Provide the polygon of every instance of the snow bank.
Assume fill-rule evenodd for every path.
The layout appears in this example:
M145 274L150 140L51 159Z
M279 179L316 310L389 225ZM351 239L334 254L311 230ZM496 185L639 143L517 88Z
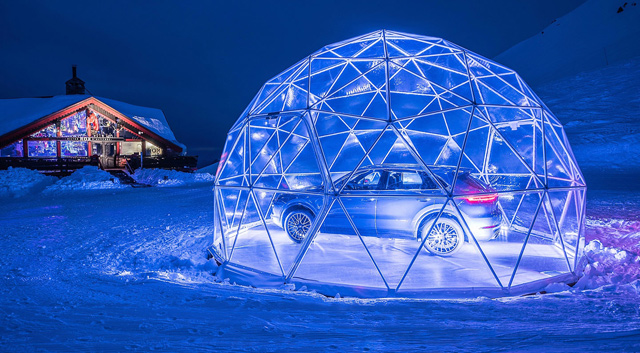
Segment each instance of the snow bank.
M586 264L583 277L576 284L573 289L582 290L601 288L612 291L631 291L636 294L640 294L640 256L620 249L606 247L598 240L593 240L585 248L585 258Z
M162 187L179 186L200 183L213 183L214 179L214 175L207 173L188 173L170 170L158 169L138 169L132 176L137 182Z
M44 191L46 193L77 190L93 190L116 189L120 189L130 187L127 185L121 184L119 179L109 173L94 166L86 166L59 180L54 184L47 187Z
M41 192L46 187L54 183L58 179L54 177L44 175L37 171L23 168L15 168L9 167L8 170L0 170L0 197L20 197L32 193Z

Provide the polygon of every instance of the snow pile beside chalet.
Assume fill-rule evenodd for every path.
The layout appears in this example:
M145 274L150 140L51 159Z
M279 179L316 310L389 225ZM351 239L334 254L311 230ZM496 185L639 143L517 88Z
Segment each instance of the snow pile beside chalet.
M154 186L164 187L188 185L199 183L213 183L215 176L208 173L188 173L171 170L157 169L138 169L132 176L137 182Z
M6 170L0 170L0 197L20 197L28 194L42 191L46 187L56 182L57 178L51 176L47 176L33 170L22 168L11 168L11 167Z
M86 166L59 180L54 184L48 187L45 191L47 193L60 191L83 190L93 190L116 189L120 189L130 187L127 185L121 184L119 179L95 166Z

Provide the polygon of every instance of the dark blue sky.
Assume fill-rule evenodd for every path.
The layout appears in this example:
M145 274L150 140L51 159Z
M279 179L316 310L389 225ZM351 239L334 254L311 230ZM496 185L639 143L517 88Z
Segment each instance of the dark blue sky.
M64 83L71 75L71 63L79 66L78 72L92 94L164 110L177 139L188 146L190 154L199 154L201 165L219 157L227 131L264 82L322 46L382 28L445 38L487 57L492 57L541 30L556 18L578 6L584 0L490 1L343 1L95 1L5 1L0 3L0 98L30 97L64 94Z

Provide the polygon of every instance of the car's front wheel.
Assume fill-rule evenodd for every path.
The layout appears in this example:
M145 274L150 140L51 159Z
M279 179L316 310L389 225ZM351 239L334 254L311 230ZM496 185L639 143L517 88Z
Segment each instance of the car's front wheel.
M420 230L420 238L422 239L427 238L424 243L424 247L430 252L436 255L443 256L450 256L459 250L464 243L464 234L462 229L456 220L449 218L441 217L432 228L433 220L426 222L424 222Z
M284 222L286 232L289 237L296 242L301 242L306 236L310 228L313 218L312 214L308 211L303 209L298 209L290 212L286 215Z

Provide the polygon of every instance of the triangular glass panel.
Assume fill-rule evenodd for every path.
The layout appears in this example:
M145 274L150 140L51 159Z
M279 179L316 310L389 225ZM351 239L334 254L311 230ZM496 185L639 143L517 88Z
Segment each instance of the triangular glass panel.
M335 44L327 46L321 51L315 54L316 57L340 57L345 58L349 57L370 58L385 58L381 32L375 32L370 34Z
M435 55L445 53L450 53L458 50L459 49L447 47L440 38L421 36L414 36L398 32L386 31L385 34L387 44L387 48L389 57L404 57L422 55Z
M315 99L323 98L329 90L341 76L341 75L348 65L348 59L322 59L318 58L311 60L311 65L310 92L315 98L311 100L311 104L315 104Z
M289 190L295 190L319 193L323 191L323 183L320 169L317 163L317 159L311 143L307 126L303 119L296 118L300 120L295 129L280 141L280 145L278 151L271 155L267 165L262 172L258 175L254 186L262 188Z
M290 136L292 130L302 123L298 115L279 115L274 117L256 118L249 121L249 132L250 140L249 142L251 154L251 165L252 183L256 180L268 163L276 163L281 162L274 158L280 147Z
M578 245L581 238L580 233L583 221L583 213L584 189L575 189L567 191L561 190L549 190L548 195L559 230L564 244L564 248L572 271L575 270L575 262Z
M438 194L444 193L441 180L434 177L433 173L422 164L419 160L416 152L410 149L401 136L391 125L382 134L366 156L359 165L357 170L353 174L345 176L334 182L335 189L340 190L344 184L343 193L351 193L355 191L362 190L362 183L371 184L371 182L366 180L370 171L401 167L418 173L418 178L424 179L425 186L433 184L438 190ZM368 190L376 190L369 187ZM428 194L434 194L430 190ZM422 189L416 192L421 193Z
M362 119L339 115L323 113L313 113L315 116L315 123L316 129L320 143L331 177L334 182L343 176L353 171L371 147L387 124L381 121Z
M474 54L468 53L466 55L470 74L473 79L473 87L477 103L503 105L540 107L534 98L529 97L510 84L501 75L508 75L513 74L513 71Z
M480 107L483 114L489 118L500 134L506 141L538 176L539 181L544 182L544 159L543 140L541 131L542 113L540 109L535 108L497 107Z
M526 241L524 249L513 278L512 279L511 287L526 283L557 276L570 272L560 235L557 230L550 204L545 196L539 209L529 236Z
M308 64L302 66L267 98L254 109L253 114L280 112L285 111L301 109L305 109L307 106L308 80Z
M559 187L584 186L585 184L569 145L562 142L560 136L564 136L564 130L560 127L555 127L549 121L545 111L545 122L544 126L545 144L545 152L547 168L547 182L549 187Z
M331 107L331 111L338 111L342 113L383 119L387 119L386 98L386 69L384 64L380 64L371 70L342 87L336 91L329 94L325 101ZM325 109L323 105L319 105L319 109Z
M303 239L308 235L323 207L324 195L315 195L303 193L281 192L257 190L254 193L262 213L270 236L279 259L282 265L285 275L289 273L292 268L299 253L304 245Z
M313 105L319 100L335 92L351 82L360 76L364 73L369 71L376 66L382 63L382 60L364 60L342 59L312 59L311 91L313 99L311 99L310 104Z
M542 182L530 170L522 158L516 153L498 131L483 117L476 110L473 116L461 163L461 169L471 174L482 182L487 191L512 191L542 188ZM465 190L455 190L454 194L464 194Z
M463 196L456 198L456 202L470 230L503 286L507 287L514 272L538 206L542 198L542 192L520 192L516 193L506 193Z
M224 242L226 250L226 257L230 256L233 250L242 218L244 214L248 196L249 194L248 190L236 189L227 189L216 187L216 200L218 207L218 215L220 218L220 225L222 234L224 238Z
M394 123L409 145L414 148L420 157L429 168L444 181L445 188L450 191L454 181L455 175L461 154L465 136L471 115L471 108L453 110L412 119L404 120Z
M499 284L472 236L465 229L464 223L450 201L438 218L438 214L447 199L439 201L438 207L432 210L433 218L427 218L422 221L419 232L421 234L419 248L414 254L415 260L407 272L406 276L399 287L398 292L425 289L465 288L501 288Z
M223 154L222 154L220 163L221 167L217 177L217 185L230 186L248 186L249 168L249 158L247 155L248 144L246 131L247 129L246 125L244 128L233 133L229 133Z
M432 84L457 94L461 98L465 99L468 105L472 103L473 97L471 90L471 86L469 83L469 77L464 60L464 56L460 53L453 54L419 57L413 59L422 75L428 79Z
M413 116L438 110L442 110L437 100L436 94L428 80L397 65L389 62L390 104L392 112L395 119L399 119L410 116Z
M374 262L371 258L361 238L354 229L350 221L337 200L330 209L319 231L314 238L294 275L294 279L319 282L329 285L345 285L361 287L362 289L369 288L387 288L387 287Z
M275 252L272 240L265 226L265 223L255 202L250 193L249 196L233 251L230 256L230 261L234 263L258 270L263 272L280 276L284 276L281 265Z
M261 89L254 100L251 111L251 114L255 114L256 108L264 106L266 101L272 100L276 90L279 88L281 92L283 90L282 85L292 81L291 79L296 75L299 75L301 71L301 67L306 63L308 64L308 59L304 59L289 68L277 76L268 81Z

